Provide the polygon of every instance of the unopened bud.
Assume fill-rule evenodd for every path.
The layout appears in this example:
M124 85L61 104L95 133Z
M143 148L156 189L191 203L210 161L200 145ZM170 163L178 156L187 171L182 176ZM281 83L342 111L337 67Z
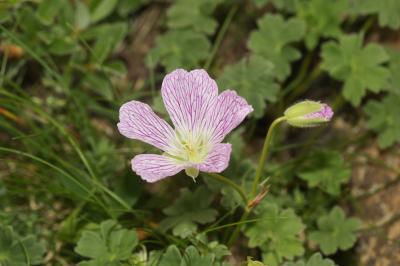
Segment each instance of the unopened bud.
M320 125L330 121L334 113L330 107L326 104L314 101L307 100L297 103L290 107L283 113L287 123L293 126L298 127L312 127Z

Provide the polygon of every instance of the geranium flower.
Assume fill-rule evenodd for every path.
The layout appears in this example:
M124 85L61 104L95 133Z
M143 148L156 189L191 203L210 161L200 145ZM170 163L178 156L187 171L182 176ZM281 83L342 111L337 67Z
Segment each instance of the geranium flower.
M248 103L233 90L227 90L218 95L218 88L216 82L209 76L205 70L195 70L188 72L182 69L178 69L164 77L161 90L163 101L173 123L175 130L164 120L155 114L149 105L138 101L131 101L122 105L119 111L119 119L118 128L120 133L128 138L140 140L163 150L163 155L153 154L144 154L136 155L131 161L132 169L143 179L149 182L155 182L178 173L183 170L194 179L198 176L199 171L215 173L221 172L227 168L231 152L231 144L222 142L227 134L240 124L253 109Z

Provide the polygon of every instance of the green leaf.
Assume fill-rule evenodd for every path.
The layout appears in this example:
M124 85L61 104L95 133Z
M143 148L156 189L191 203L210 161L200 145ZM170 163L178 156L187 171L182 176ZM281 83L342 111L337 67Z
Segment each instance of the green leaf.
M269 0L252 0L252 1L257 7L261 7L265 5L271 1Z
M274 74L279 80L283 80L291 73L290 63L300 58L301 53L290 45L291 44L302 39L305 33L305 25L303 21L297 18L292 18L286 21L279 15L275 15L267 14L258 21L258 30L251 33L248 45L249 49L255 54L260 56L272 62L274 66Z
M118 14L124 17L128 16L130 13L136 11L142 5L148 1L145 0L119 0L118 4L117 9Z
M292 209L280 210L276 204L269 203L261 206L263 207L258 216L261 220L251 224L245 228L245 234L249 239L249 247L260 247L263 253L263 259L266 264L272 266L278 265L285 258L290 260L303 254L304 250L300 236L304 228L300 218L296 215Z
M158 38L156 46L151 50L147 56L147 65L152 68L158 63L166 67L166 70L169 72L179 67L189 69L199 67L199 63L207 58L209 53L210 45L209 41L205 35L195 32L187 30L174 30L170 31Z
M361 36L353 35L349 35L341 38L339 43L331 41L323 45L322 50L322 55L323 61L321 67L328 72L333 77L344 82L343 94L346 99L351 102L354 106L358 106L368 90L375 92L379 91L387 86L390 73L386 67L381 65L388 61L389 57L383 48L377 44L371 43L362 48L362 40Z
M191 28L196 31L201 32L208 34L212 34L215 31L217 24L216 20L211 17L212 14L220 0L177 0L168 10L168 19L167 24L170 29L186 29Z
M48 26L52 24L55 18L60 11L64 3L64 0L44 0L42 1L41 1L36 14L41 22L43 24Z
M343 16L347 6L347 0L337 0L333 1L319 0L313 0L309 1L299 1L296 8L297 10L297 16L302 19L306 24L306 31L305 42L308 49L313 50L318 43L320 37L337 37L341 35L341 31L340 26Z
M70 54L79 49L79 47L75 40L68 36L60 36L62 37L55 38L50 44L48 48L48 51L53 54L58 55L66 55Z
M182 260L180 265L183 266L199 266L212 265L213 259L212 255L210 254L201 256L194 246L190 246L188 247L187 247L183 256L183 260Z
M253 115L258 118L263 116L267 107L266 102L276 102L279 90L279 86L274 81L272 74L272 64L268 61L265 60L260 57L253 57L250 59L244 59L233 65L226 67L222 75L218 80L219 86L222 89L231 89L235 90L251 104L254 109Z
M164 208L164 213L169 216L160 223L160 227L164 232L172 228L174 235L184 238L196 232L199 224L205 224L214 221L218 211L208 207L213 199L213 195L203 186L196 188L195 192L191 192L187 189L182 189L181 196L177 199L173 205L165 209Z
M374 131L378 134L378 140L380 147L385 148L389 147L396 143L400 143L400 125L399 121L400 107L400 94L390 93L384 97L382 101L370 100L365 107L365 112L369 118L367 124L368 128Z
M124 229L114 221L110 220L102 222L96 230L84 230L74 251L83 256L94 260L83 262L79 265L97 265L94 263L101 263L101 265L111 265L107 263L114 263L127 260L131 255L133 250L138 244L138 239L136 233L137 231Z
M97 34L96 38L96 42L93 48L92 53L92 61L101 64L105 61L110 54L116 47L119 42L123 40L127 31L127 24L122 22L117 22L110 24L103 24L97 28L91 29Z
M296 9L296 5L298 4L299 0L272 0L272 1L274 5L278 10L285 11L291 13L295 13Z
M118 0L95 0L90 2L90 4L91 22L94 23L99 21L103 19L112 13L115 8L117 3L118 3Z
M354 218L346 218L344 213L341 208L336 206L336 207L332 209L330 213L326 215L319 218L317 222L318 226L318 231L311 232L309 236L310 239L318 244L325 255L335 254L338 249L342 250L346 250L351 248L355 243L357 239L355 233L361 227L361 223L358 219Z
M11 227L0 225L0 265L9 266L15 266L36 265L41 263L45 250L44 246L33 236L21 237L16 234Z
M90 22L90 13L89 9L85 4L78 0L76 3L75 16L75 26L78 30L82 30L87 28L89 26Z
M354 0L353 3L354 7L359 13L364 14L377 13L379 20L379 26L387 26L393 29L398 29L400 26L400 1L396 0L378 0L380 1L372 0Z
M328 259L324 259L320 253L315 253L305 262L302 260L300 260L296 262L287 262L281 266L334 266L336 265L332 260Z
M213 258L212 254L200 254L198 250L193 246L188 246L185 250L184 254L182 255L177 247L171 244L166 251L159 259L155 258L153 264L148 264L151 265L174 266L204 266L213 265L214 258Z
M388 52L390 58L389 67L390 73L389 86L388 90L393 93L400 94L400 74L399 76L400 70L400 52L396 49L389 49L385 50Z
M166 252L162 255L161 260L162 264L160 265L171 266L180 265L180 263L182 259L182 257L179 250L175 245L170 245L172 246L169 246Z
M319 151L312 154L311 158L307 158L306 164L302 168L300 171L299 176L306 181L311 188L315 187L319 187L326 192L333 195L340 195L340 186L349 180L351 173L350 169L345 165L341 153L334 151Z

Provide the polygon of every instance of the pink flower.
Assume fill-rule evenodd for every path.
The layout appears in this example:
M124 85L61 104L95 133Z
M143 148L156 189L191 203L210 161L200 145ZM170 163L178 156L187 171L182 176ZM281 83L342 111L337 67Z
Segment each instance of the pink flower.
M152 145L162 150L164 154L141 154L134 157L131 162L133 170L147 182L154 182L176 174L183 170L192 178L196 178L199 171L219 173L226 169L229 162L231 150L231 143L221 143L227 134L240 124L253 109L244 98L237 95L235 91L227 90L218 95L218 88L216 82L209 76L205 70L195 70L188 72L182 69L178 69L165 76L163 81L161 91L164 103L174 125L175 130L165 121L154 113L150 106L138 101L131 101L124 104L120 107L118 128L121 134L132 139L137 139Z

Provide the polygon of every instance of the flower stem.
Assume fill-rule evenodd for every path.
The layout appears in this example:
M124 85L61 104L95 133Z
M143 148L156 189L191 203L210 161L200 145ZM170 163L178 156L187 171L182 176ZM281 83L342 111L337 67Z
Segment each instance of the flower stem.
M256 196L257 190L262 173L264 168L265 162L267 158L272 138L272 134L275 127L286 119L285 117L279 117L273 121L268 130L264 143L255 176L253 183L251 196L254 197ZM250 208L246 208L239 221L234 231L228 241L226 246L230 247L236 240L240 232L241 226L244 222L249 216L253 208L251 206Z
M232 188L238 192L244 202L244 205L247 206L248 200L246 194L242 188L234 182L227 178L219 174L215 173L206 173L206 174L215 179L219 181L224 183Z
M285 117L279 117L273 121L268 130L264 143L256 172L255 178L253 182L252 191L251 196L252 194L252 197L256 196L257 190L261 176L261 175L263 171L266 159L267 159L268 153L272 138L272 134L275 127L286 119Z

